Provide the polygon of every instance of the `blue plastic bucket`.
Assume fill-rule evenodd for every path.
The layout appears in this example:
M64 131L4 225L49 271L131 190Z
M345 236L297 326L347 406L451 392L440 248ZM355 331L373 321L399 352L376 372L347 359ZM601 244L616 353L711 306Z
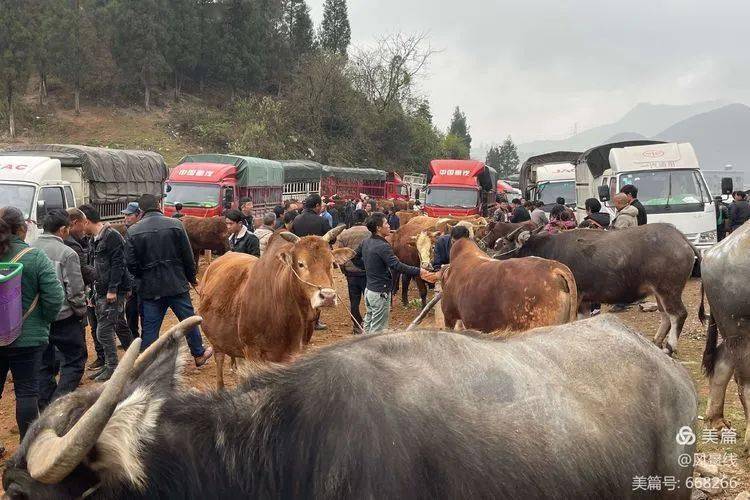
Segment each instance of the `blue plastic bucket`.
M5 346L10 344L17 339L20 334L23 322L23 316L21 284L21 280L23 264L19 263L0 263L0 346Z

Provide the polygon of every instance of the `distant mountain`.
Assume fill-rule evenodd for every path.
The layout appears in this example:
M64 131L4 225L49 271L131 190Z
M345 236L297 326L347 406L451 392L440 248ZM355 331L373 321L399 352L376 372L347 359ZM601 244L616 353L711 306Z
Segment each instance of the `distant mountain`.
M750 175L750 107L739 103L734 103L705 113L701 113L681 121L654 135L654 138L671 142L690 142L694 147L702 168L708 170L722 169L728 164L732 164L735 170L743 171L746 176Z
M563 140L541 140L518 145L519 155L522 160L532 155L561 150L576 151L583 151L591 147L609 142L608 139L621 136L642 138L652 136L681 121L698 114L708 112L726 105L725 101L708 101L689 105L657 105L646 103L640 103L627 113L617 122L592 128Z

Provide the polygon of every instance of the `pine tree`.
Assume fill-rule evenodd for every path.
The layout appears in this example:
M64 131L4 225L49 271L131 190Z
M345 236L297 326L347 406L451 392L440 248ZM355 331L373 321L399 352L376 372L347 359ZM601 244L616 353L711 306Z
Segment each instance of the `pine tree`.
M221 29L222 34L218 45L219 49L217 71L217 75L222 83L229 86L233 100L238 90L258 90L265 78L265 70L264 57L270 57L264 54L264 49L263 45L265 32L263 17L259 11L259 4L254 0L228 0L223 10L223 25Z
M513 175L518 173L519 169L519 159L517 149L510 136L508 136L499 148L498 152L499 156L499 167L493 167L498 170L498 174L501 178L506 179Z
M309 9L304 0L284 0L282 8L283 12L282 16L284 29L288 40L289 55L293 64L295 64L305 55L313 50L315 41L312 21L309 14Z
M472 138L471 137L467 123L466 115L462 112L459 107L456 107L450 125L449 134L461 138L469 151L470 151Z
M166 62L172 71L174 82L174 98L176 102L180 100L182 86L185 76L193 71L199 62L201 38L195 35L200 32L200 26L199 7L195 0L168 0L169 14L167 21L168 40L164 51Z
M319 34L320 44L323 49L346 57L348 47L351 40L351 31L348 16L346 0L326 0L324 6L324 12Z
M114 0L111 6L113 10L113 53L116 62L122 74L126 76L132 76L137 75L144 89L144 107L146 111L150 111L150 101L151 87L166 67L163 51L167 44L166 29L164 22L166 15L164 0Z
M470 151L465 142L464 138L458 136L454 134L450 133L443 138L442 151L442 156L451 159L468 159L469 157Z
M489 150L486 157L485 164L490 167L494 168L496 171L500 172L502 169L502 158L498 146L492 146Z
M15 137L15 123L14 104L19 94L23 92L29 79L33 39L27 5L24 0L3 0L0 18L0 93L5 99L10 137Z

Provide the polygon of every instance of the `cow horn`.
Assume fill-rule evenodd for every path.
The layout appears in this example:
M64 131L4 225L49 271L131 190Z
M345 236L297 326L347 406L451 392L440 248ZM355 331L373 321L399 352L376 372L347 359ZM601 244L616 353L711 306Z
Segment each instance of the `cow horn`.
M58 483L74 470L94 445L121 399L122 392L131 377L136 359L140 351L141 339L137 338L133 341L97 400L65 435L59 437L51 428L44 429L30 445L27 455L27 469L32 478L43 483L50 484Z
M522 226L514 230L505 236L505 239L509 241L513 241L514 238L517 232L518 233L525 228Z
M298 242L300 239L299 237L292 233L287 231L282 231L284 232L279 233L279 236L289 242L294 243Z
M347 226L343 224L341 224L334 228L329 231L322 237L325 242L329 243L335 239Z

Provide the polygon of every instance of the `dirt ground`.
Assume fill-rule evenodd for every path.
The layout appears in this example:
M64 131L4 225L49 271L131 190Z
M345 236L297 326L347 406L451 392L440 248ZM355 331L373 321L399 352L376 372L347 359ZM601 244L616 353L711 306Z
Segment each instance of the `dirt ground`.
M690 372L700 397L699 415L704 415L708 390L707 382L700 371L700 360L705 340L704 329L696 317L700 299L700 282L692 279L684 293L684 300L690 313L680 340L676 357ZM696 452L706 454L704 458L713 464L719 463L720 474L733 481L733 487L715 493L715 498L733 498L741 491L750 489L750 468L747 457L741 456L741 445L713 444L702 438L702 419L696 429L698 448ZM351 320L348 313L346 282L337 272L336 281L337 290L344 301L337 308L323 311L322 319L328 326L328 330L315 333L308 351L348 338L351 334ZM7 449L4 460L14 452L18 444L18 432L15 422L12 383L8 383L4 389L0 407L0 440ZM656 331L659 321L659 313L644 313L635 307L618 315L621 319L650 338ZM213 390L216 381L215 364L212 360L201 368L197 368L191 363L187 363L186 383L201 390ZM737 427L737 443L741 443L744 436L745 419L737 395L736 384L732 381L728 390L725 417ZM396 299L391 318L391 326L395 328L406 327L419 312L419 303L416 291L412 286L410 307L405 308ZM236 375L225 366L225 379L229 387L236 385ZM164 324L164 329L176 323L176 319L170 312ZM431 313L422 324L428 327L434 320Z

